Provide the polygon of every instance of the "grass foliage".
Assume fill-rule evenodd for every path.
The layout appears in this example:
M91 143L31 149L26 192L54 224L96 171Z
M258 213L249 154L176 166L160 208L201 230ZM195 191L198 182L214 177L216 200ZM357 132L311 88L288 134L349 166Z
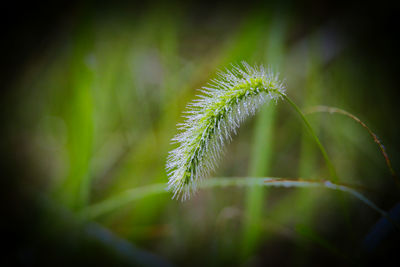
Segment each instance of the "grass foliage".
M367 255L360 244L378 220L389 220L391 227L399 222L390 210L398 201L398 189L395 185L398 161L396 117L393 112L397 104L390 96L390 86L384 86L388 73L357 60L353 54L359 48L331 29L331 23L320 24L318 29L301 28L292 8L263 6L238 11L209 13L172 4L143 10L132 15L130 9L112 9L95 12L83 8L44 51L27 63L15 85L12 122L19 126L10 130L9 144L27 171L20 188L33 193L35 199L46 199L39 214L40 220L32 235L36 241L56 236L62 257L72 252L91 253L74 244L95 248L91 251L98 259L98 246L106 244L106 251L114 251L118 260L141 258L140 263L151 265L155 256L178 265L194 266L247 265L322 265L358 264L374 256L382 260L398 234L389 231L371 247L381 247L376 253ZM273 72L260 67L269 64L285 75L285 84ZM307 117L301 110L324 104L340 108L316 108ZM363 128L342 116L325 116L321 112L340 113L358 122ZM385 142L385 147L369 127L373 128ZM280 99L281 105L262 105ZM186 121L180 116L186 104ZM49 229L50 218L59 218ZM191 200L183 202L172 200L171 195L175 198ZM198 95L197 89L211 81ZM378 151L369 134L380 147ZM302 177L291 180L283 177ZM176 134L177 123L181 131Z

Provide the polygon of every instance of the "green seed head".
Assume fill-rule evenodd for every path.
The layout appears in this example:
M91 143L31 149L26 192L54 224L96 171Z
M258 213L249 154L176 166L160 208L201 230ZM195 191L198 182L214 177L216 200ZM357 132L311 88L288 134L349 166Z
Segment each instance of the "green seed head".
M223 149L225 143L230 141L232 133L236 134L236 130L245 119L256 112L262 104L267 103L272 100L277 101L285 92L284 82L279 81L278 76L266 71L263 66L252 67L243 61L240 66L233 66L232 69L218 74L218 79L212 81L209 87L204 87L200 90L203 94L197 99L188 105L186 112L186 120L183 124L179 124L180 133L172 139L173 143L179 143L178 147L170 152L167 162L167 169L169 178L168 189L173 192L173 198L187 199L196 189L196 185L214 169Z

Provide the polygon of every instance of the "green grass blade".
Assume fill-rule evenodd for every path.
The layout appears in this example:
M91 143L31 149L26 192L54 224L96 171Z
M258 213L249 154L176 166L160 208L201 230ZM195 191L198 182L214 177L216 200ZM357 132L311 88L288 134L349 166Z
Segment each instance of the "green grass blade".
M257 118L255 125L251 157L249 175L253 177L268 175L271 170L273 147L272 148L273 140L274 125L276 114L276 106L270 105L262 108ZM266 190L258 186L253 186L248 189L246 193L245 206L245 214L243 230L242 251L242 256L245 258L252 252L260 239L262 215L265 210L264 202L266 198ZM266 61L275 66L280 66L284 54L283 47L285 32L285 25L281 19L275 18L271 24L268 35L266 54Z
M202 184L198 184L200 188L229 187L227 186L255 186L278 187L283 187L287 188L291 187L302 188L324 188L347 193L355 197L383 216L387 217L387 213L363 195L350 186L341 184L334 183L330 181L311 181L299 179L288 179L269 177L260 178L254 177L247 177L245 178L213 178L206 180ZM165 184L161 183L136 188L128 190L110 198L89 206L82 211L82 215L89 218L94 218L126 205L136 200L153 195L164 193L168 193L165 189Z

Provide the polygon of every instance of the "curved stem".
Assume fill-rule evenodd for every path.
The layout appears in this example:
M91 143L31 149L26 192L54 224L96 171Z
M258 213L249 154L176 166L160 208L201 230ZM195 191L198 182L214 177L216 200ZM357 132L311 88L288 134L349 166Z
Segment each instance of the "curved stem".
M342 109L326 106L316 106L306 110L304 113L305 115L320 112L324 112L332 114L333 113L344 115L352 119L358 123L364 128L365 128L373 139L375 143L379 146L381 153L385 159L386 163L387 166L392 176L395 180L398 187L399 186L400 188L400 180L398 176L396 174L393 168L390 160L385 148L382 143L379 139L377 135L363 122L357 117L354 115Z
M320 150L322 154L328 168L333 181L337 182L339 180L335 169L325 149L306 118L297 105L288 97L284 94L280 93L283 98L293 107L300 116L305 124L309 132L312 136Z

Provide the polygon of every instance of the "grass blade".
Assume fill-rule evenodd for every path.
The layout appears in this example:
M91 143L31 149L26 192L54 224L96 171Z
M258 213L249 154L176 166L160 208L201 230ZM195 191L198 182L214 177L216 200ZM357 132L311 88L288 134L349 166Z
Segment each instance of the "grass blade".
M262 178L252 177L248 177L244 178L211 178L198 185L201 188L227 187L232 186L254 186L279 187L283 187L287 188L291 187L302 188L324 188L347 193L355 197L380 214L389 219L400 231L400 227L388 217L386 212L380 208L374 203L356 190L356 187L342 184L334 183L330 181L315 181L299 179L288 179L269 177ZM163 183L155 184L131 189L96 204L89 206L82 211L82 215L92 219L126 205L136 200L153 195L164 193L167 193Z

